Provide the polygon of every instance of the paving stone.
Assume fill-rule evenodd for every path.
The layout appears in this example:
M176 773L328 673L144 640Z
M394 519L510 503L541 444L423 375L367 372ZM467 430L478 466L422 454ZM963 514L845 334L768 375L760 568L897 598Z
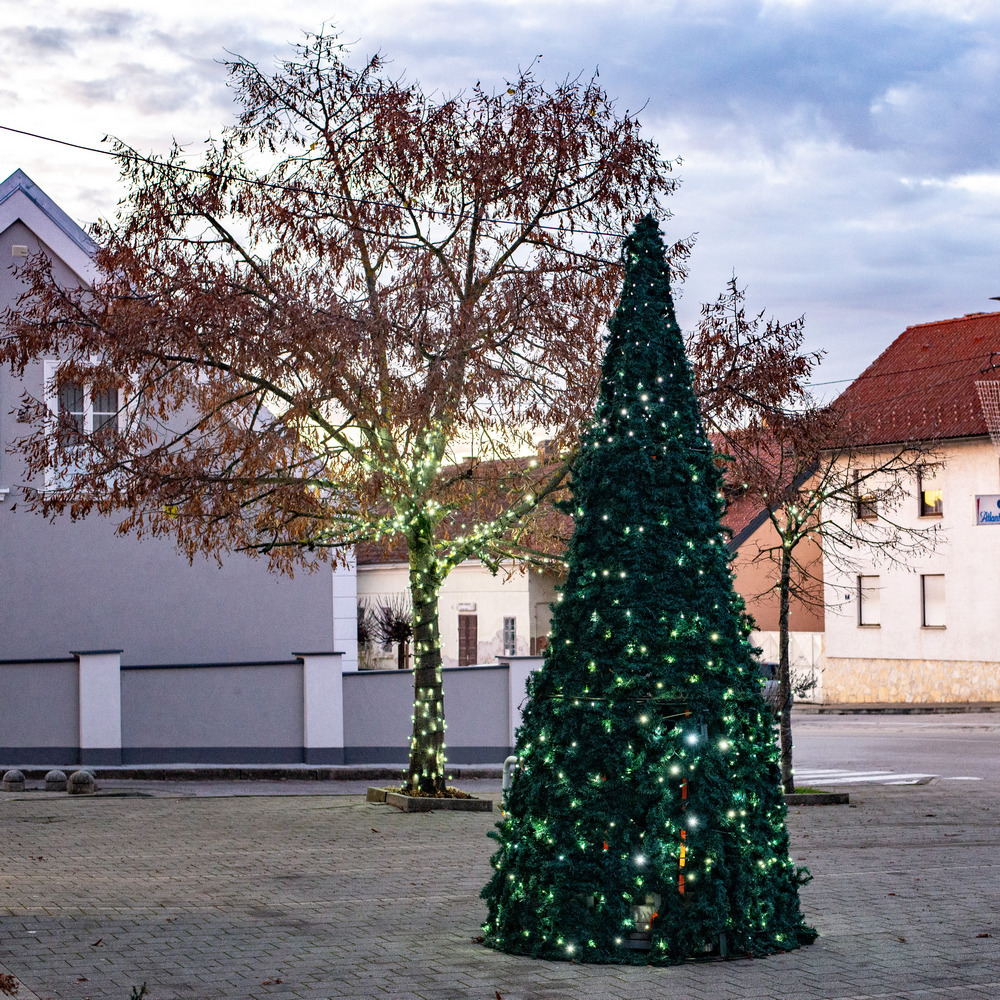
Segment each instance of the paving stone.
M181 997L384 998L388 1000L492 1000L499 989L503 1000L647 1000L652 996L746 1000L779 996L793 1000L959 1000L1000 995L1000 882L998 868L1000 789L935 785L865 788L850 807L791 809L792 856L810 868L815 879L801 891L804 913L822 934L814 946L763 960L697 964L668 968L568 965L499 954L473 943L486 910L477 895L489 876L493 815L472 813L406 814L364 802L364 795L246 796L63 797L10 793L0 799L0 849L3 895L0 917L0 961L23 984L19 997L126 1000L132 987L147 981L151 1000Z

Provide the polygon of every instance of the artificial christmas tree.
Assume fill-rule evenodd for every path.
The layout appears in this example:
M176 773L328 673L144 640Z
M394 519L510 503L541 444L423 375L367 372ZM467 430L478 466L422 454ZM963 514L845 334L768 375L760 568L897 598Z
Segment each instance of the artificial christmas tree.
M566 509L576 522L568 553L568 578L554 612L544 667L533 677L517 743L519 764L496 834L495 874L482 892L489 908L483 936L491 947L532 956L598 962L672 963L706 955L763 954L794 948L816 937L799 912L798 887L808 877L790 862L775 750L741 599L733 591L722 529L722 480L700 420L680 332L674 315L665 250L657 224L647 215L624 244L624 291L610 327L597 411L581 448Z

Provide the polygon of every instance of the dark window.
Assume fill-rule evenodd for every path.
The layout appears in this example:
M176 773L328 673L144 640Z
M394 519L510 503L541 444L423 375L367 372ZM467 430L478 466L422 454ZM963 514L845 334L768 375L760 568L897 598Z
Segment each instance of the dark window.
M471 614L459 614L458 619L459 646L458 665L465 666L477 663L478 645L478 616Z
M59 432L61 440L68 445L76 444L80 442L85 432L86 410L83 386L78 383L67 383L60 386L58 390L58 406Z
M868 480L863 478L862 473L854 472L855 492L855 516L857 520L874 520L878 518L876 502L873 495L870 491L870 484Z

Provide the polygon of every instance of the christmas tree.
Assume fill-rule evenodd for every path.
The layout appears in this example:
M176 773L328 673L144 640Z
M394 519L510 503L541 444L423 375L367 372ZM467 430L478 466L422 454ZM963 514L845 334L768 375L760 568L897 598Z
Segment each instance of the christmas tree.
M484 940L499 950L553 959L667 964L709 955L767 954L794 948L816 938L799 913L798 888L809 876L790 861L776 754L742 602L733 589L720 517L723 509L722 480L702 425L671 297L665 249L656 221L647 215L624 243L624 289L610 329L596 414L583 440L566 509L576 522L568 553L568 576L555 610L545 664L533 678L517 742L519 764L495 836L494 874L482 894L489 908Z

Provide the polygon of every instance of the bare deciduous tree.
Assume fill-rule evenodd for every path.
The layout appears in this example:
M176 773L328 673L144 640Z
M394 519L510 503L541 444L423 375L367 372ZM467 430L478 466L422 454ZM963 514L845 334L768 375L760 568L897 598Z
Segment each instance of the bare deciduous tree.
M730 459L726 475L765 511L776 538L775 546L760 545L753 559L773 565L777 576L773 588L778 596L780 738L782 781L786 793L794 791L791 713L793 694L789 652L789 618L792 599L807 604L823 601L822 579L817 577L815 564L797 557L807 539L819 542L826 562L843 570L853 567L853 557L862 551L882 562L904 564L935 547L938 525L912 527L897 515L921 473L935 466L935 453L925 445L914 443L872 447L855 443L866 440L862 429L833 406L809 406L795 413L771 413L766 420L756 419L725 436Z

